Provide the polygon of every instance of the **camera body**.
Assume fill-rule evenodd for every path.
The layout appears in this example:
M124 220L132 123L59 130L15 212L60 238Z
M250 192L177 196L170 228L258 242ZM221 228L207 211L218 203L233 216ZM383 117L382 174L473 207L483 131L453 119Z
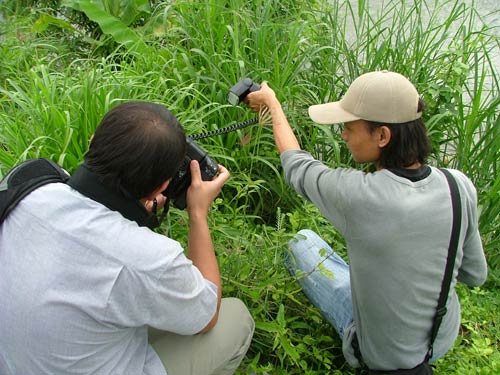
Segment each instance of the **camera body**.
M255 83L249 78L244 78L241 80L229 90L227 99L230 104L234 106L238 105L238 104L244 100L247 95L251 92L258 91L261 86Z
M211 180L215 177L218 171L218 164L214 159L209 156L207 152L194 142L190 137L186 137L187 149L186 155L179 169L179 170L170 182L166 190L162 194L169 198L177 209L185 209L187 205L186 199L187 191L191 183L190 164L191 160L197 160L199 163L202 180L206 181Z
M166 190L161 193L171 200L175 207L181 209L185 209L187 205L186 199L187 191L191 183L190 163L192 159L199 162L202 180L207 181L211 180L217 175L218 169L218 163L202 148L190 137L186 137L187 151L185 158L180 166L179 170L170 182ZM260 89L259 85L255 83L249 78L244 78L230 89L227 100L231 105L236 105L243 101L249 93Z

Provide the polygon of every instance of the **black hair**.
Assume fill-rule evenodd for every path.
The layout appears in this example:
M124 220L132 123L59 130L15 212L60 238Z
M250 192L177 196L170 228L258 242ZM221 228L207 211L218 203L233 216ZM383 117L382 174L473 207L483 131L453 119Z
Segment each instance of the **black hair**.
M126 102L115 107L106 114L97 128L90 144L89 149L84 158L88 168L98 176L103 184L113 191L139 200L149 195L165 181L173 177L178 170L186 154L186 140L184 131L178 121L172 113L161 105L147 102Z
M404 168L416 163L425 164L432 148L423 119L419 118L405 123L391 124L367 121L370 132L382 126L389 127L391 134L391 138L388 144L381 150L381 155L377 165L383 168ZM418 112L422 112L424 108L424 102L419 98L418 108Z

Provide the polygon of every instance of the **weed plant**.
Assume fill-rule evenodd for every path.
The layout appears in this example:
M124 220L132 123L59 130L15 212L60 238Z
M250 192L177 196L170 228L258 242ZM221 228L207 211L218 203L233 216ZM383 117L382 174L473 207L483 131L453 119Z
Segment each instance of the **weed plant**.
M85 15L74 0L63 2L75 9L59 8L60 2L23 1L24 6L5 0L0 27L0 176L16 163L32 157L50 157L72 173L88 148L88 141L104 113L126 99L160 102L177 115L189 135L204 132L255 117L243 106L233 107L226 103L227 89L243 76L268 81L278 95L303 148L332 166L354 166L336 127L314 125L307 117L308 105L338 99L358 75L378 68L399 71L413 80L427 104L425 119L434 147L430 164L461 169L470 176L477 188L481 214L480 228L490 268L488 280L481 289L458 288L463 310L461 333L453 350L437 363L438 374L500 374L500 332L498 327L500 260L500 184L498 151L500 147L499 78L492 56L499 51L498 32L481 23L475 10L458 0L401 2L390 0L375 12L368 1L291 1L263 0L155 1L138 23L115 22L125 12L106 13L106 8ZM198 141L217 160L232 172L232 177L215 203L210 218L224 283L224 296L239 296L248 305L256 321L256 334L240 373L299 374L354 374L342 357L340 338L302 294L299 286L283 267L288 241L298 229L311 228L321 233L341 255L346 256L343 240L316 209L293 193L284 183L278 154L266 119L260 125ZM183 242L187 233L187 213L172 208L161 231ZM131 43L122 43L128 34Z

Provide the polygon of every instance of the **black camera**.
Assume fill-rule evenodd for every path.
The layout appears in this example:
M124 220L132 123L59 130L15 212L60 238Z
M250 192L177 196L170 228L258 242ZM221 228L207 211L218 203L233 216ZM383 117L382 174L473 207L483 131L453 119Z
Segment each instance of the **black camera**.
M227 100L231 105L235 106L244 100L247 95L251 92L258 91L261 86L255 83L249 78L244 78L231 88L228 94Z
M215 177L218 171L218 163L212 158L198 145L190 137L186 137L187 147L187 151L186 156L181 165L179 170L170 182L166 190L162 194L171 200L174 206L180 209L185 209L187 204L186 199L187 190L191 183L190 164L191 160L197 160L199 163L202 180L206 181L211 180Z
M186 198L187 190L191 183L190 164L191 160L196 160L199 162L202 180L206 181L211 180L217 175L218 169L218 164L214 159L210 157L206 151L197 144L190 137L186 137L187 147L187 152L179 170L170 182L167 188L162 194L171 200L176 208L185 209L187 205ZM227 100L231 105L236 105L242 101L251 92L259 90L260 86L252 81L250 78L244 78L230 89Z

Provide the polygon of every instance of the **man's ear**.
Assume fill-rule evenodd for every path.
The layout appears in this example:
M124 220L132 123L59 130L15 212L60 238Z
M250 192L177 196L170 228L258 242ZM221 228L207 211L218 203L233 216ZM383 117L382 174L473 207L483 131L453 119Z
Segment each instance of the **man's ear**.
M386 126L380 126L378 129L378 143L380 148L382 148L386 146L390 142L392 134L390 128Z
M169 179L165 181L161 185L145 198L148 200L153 200L154 198L165 190L169 184L171 180L172 179Z

